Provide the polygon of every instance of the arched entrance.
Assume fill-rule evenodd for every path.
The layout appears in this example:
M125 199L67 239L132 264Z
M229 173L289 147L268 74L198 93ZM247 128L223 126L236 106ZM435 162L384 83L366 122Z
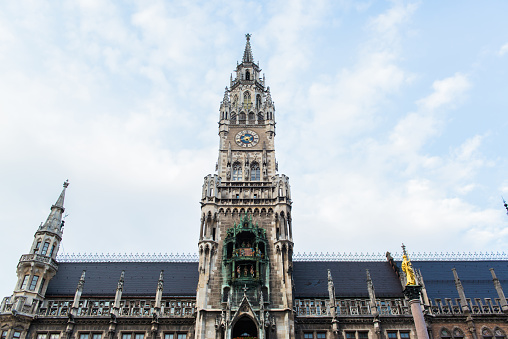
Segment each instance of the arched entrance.
M247 316L242 316L236 323L233 328L233 334L232 338L243 338L247 337L252 338L258 338L257 327L253 320Z

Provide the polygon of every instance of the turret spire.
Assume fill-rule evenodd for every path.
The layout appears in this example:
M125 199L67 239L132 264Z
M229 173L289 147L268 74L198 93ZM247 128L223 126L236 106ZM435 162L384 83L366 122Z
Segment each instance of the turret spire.
M243 58L243 62L245 63L249 62L250 63L254 62L253 59L252 51L250 43L250 40L251 34L247 33L249 34L244 35L246 36L246 44L244 53Z
M60 195L55 204L51 206L51 211L46 221L40 228L41 230L43 229L51 231L60 231L63 225L62 219L62 215L65 210L64 206L64 202L66 189L69 185L68 179L63 183L63 189Z

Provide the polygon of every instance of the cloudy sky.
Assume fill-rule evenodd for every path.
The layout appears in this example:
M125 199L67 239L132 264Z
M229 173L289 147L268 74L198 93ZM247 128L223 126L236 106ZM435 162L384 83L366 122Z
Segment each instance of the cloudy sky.
M30 248L35 230L45 220L66 179L70 180L66 201L67 218L61 253L86 252L179 253L196 251L199 231L200 199L203 176L215 170L218 146L217 125L219 104L230 76L243 52L246 33L251 33L254 58L260 62L276 105L277 123L276 146L280 172L290 175L292 186L295 252L397 252L403 241L412 252L481 251L508 251L508 219L500 196L508 197L508 20L508 1L448 1L444 2L382 1L172 1L109 2L102 1L12 1L0 3L0 224L1 232L0 295L10 295L15 283L17 259Z

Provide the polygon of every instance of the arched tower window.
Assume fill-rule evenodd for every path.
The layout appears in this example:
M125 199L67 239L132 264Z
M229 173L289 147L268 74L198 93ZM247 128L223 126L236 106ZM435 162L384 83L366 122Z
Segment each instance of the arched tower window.
M260 168L258 163L257 162L253 162L251 166L251 176L250 180L253 181L259 181L260 179Z
M261 107L261 95L258 94L256 97L256 109L260 109Z
M242 179L242 167L240 163L239 162L235 162L232 169L233 171L232 176L232 180L235 181L241 181Z
M250 92L246 91L245 91L243 95L243 103L244 109L250 109L252 105L251 96Z
M249 123L254 123L255 121L255 114L252 112L250 112L248 116Z
M246 70L246 74L245 72L246 76L246 80L250 80L250 74L249 70Z

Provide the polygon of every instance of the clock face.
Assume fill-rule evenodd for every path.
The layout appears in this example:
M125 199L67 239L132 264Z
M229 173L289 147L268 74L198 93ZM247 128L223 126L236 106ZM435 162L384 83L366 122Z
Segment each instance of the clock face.
M236 134L235 140L238 145L242 147L252 147L256 145L259 141L259 137L257 133L253 131L249 130L244 130Z

